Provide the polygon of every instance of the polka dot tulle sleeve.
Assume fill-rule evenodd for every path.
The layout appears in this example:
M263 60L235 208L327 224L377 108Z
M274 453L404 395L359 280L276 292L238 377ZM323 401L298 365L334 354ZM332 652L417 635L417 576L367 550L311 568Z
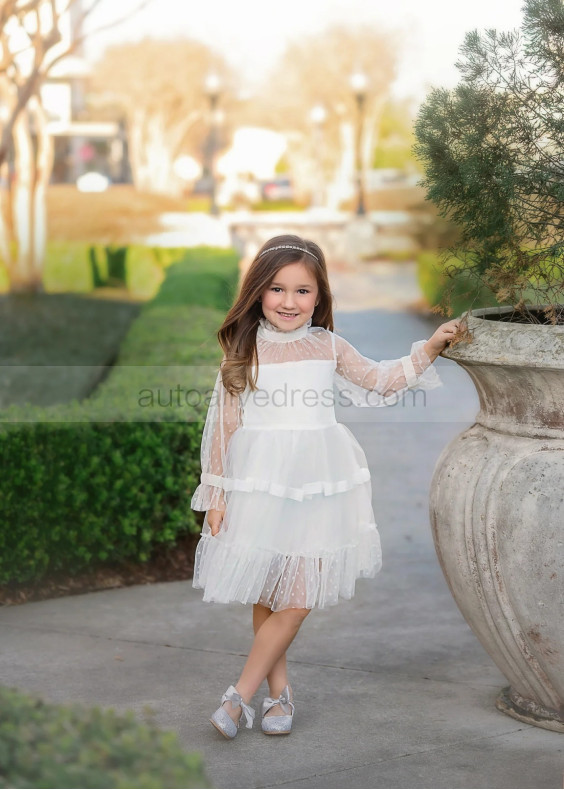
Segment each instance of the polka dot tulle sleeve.
M192 497L191 508L195 510L224 509L225 505L223 483L226 453L230 438L242 421L240 398L229 393L222 384L221 369L217 376L210 402L202 435L201 452L201 480Z
M334 379L341 396L356 406L379 406L394 405L403 392L416 388L428 390L441 386L442 382L424 349L426 340L415 341L412 345L410 354L395 360L383 360L378 362L364 356L341 336L335 334L336 369Z

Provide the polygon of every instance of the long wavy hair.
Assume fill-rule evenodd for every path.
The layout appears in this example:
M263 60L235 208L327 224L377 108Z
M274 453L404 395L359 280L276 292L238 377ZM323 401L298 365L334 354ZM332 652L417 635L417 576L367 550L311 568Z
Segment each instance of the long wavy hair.
M285 234L271 238L261 248L250 265L240 285L238 295L217 333L218 340L224 352L224 359L221 366L223 383L228 392L235 395L244 391L248 384L252 391L257 390L258 360L256 337L259 320L263 315L260 297L282 267L297 262L303 263L315 277L318 285L318 302L312 316L312 326L320 326L333 331L333 297L331 293L324 254L316 242L291 234ZM281 245L291 245L306 249L316 257L295 249L272 249ZM252 364L256 366L254 376Z

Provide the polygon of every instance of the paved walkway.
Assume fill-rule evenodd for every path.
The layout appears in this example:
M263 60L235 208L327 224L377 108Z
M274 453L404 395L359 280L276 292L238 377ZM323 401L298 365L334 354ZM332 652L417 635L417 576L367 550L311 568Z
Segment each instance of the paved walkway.
M228 248L232 243L228 225L221 219L216 218L202 212L168 212L160 216L161 231L143 238L142 242L150 246L165 247L181 247L210 246Z
M421 293L417 283L416 274L417 264L413 261L401 263L380 261L360 263L355 271L346 270L330 271L331 288L335 298L334 307L336 313L368 310L403 311L419 304L421 300Z
M382 538L385 567L375 580L358 580L355 599L309 615L289 652L289 668L297 705L293 733L288 737L266 738L255 723L253 730L241 729L234 742L225 741L207 721L227 686L236 681L252 641L251 606L204 604L190 581L120 589L0 609L0 682L36 692L53 701L75 701L138 711L150 704L160 726L176 731L185 747L202 751L211 783L219 788L561 788L564 741L560 735L518 723L495 710L494 701L505 680L473 636L452 600L436 559L428 522L428 489L433 467L442 447L471 421L476 409L476 394L466 374L449 361L438 360L437 365L447 387L429 393L428 402L406 409L358 409L356 414L340 415L363 444L371 467L374 507ZM409 314L372 311L336 314L338 329L365 354L376 359L403 355L412 340L430 336L437 321ZM264 685L252 702L257 710L266 689Z

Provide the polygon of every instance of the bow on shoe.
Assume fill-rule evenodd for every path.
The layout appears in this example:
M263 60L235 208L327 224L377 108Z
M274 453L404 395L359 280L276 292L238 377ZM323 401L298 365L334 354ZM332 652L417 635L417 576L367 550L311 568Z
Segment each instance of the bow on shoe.
M278 699L274 699L271 697L265 697L263 703L262 714L263 718L266 714L274 705L279 704L286 715L291 715L293 705L289 698L289 689L287 685L280 695Z
M231 702L233 707L241 706L241 707L246 719L246 728L252 728L255 714L255 710L245 703L244 702L241 696L236 690L234 686L230 686L226 693L222 696L221 704L228 700Z

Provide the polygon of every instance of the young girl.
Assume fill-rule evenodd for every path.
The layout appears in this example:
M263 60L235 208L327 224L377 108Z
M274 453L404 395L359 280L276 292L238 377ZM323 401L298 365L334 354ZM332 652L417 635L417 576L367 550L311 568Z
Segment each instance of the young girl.
M288 684L286 652L312 607L326 608L353 596L357 577L374 577L381 566L380 541L372 509L370 475L365 454L351 431L334 416L334 384L346 405L380 406L395 402L409 388L431 389L442 384L432 364L459 327L456 320L442 324L430 338L413 343L410 354L396 360L377 362L361 355L348 341L333 332L332 299L324 255L314 242L292 235L281 235L265 243L249 267L235 301L217 334L224 354L207 413L201 448L202 479L191 500L192 509L207 511L196 552L193 586L204 590L203 601L253 603L254 641L239 680L228 688L210 721L227 738L236 737L242 712L250 729L256 712L248 704L266 677L271 695L263 700L261 725L266 734L289 734L294 711L292 687Z

